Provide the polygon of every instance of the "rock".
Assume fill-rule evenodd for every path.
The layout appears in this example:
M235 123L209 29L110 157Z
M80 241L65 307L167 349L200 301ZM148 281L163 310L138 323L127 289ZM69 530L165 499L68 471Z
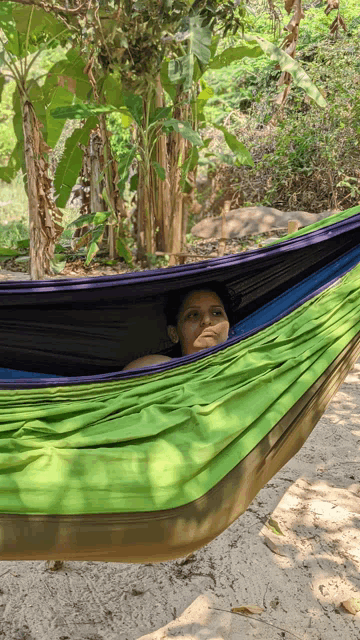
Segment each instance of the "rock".
M325 211L321 213L317 214L300 211L283 212L274 208L259 206L246 207L232 210L226 215L225 234L225 238L235 238L262 233L268 233L275 229L287 228L288 220L297 219L302 227L312 224L332 214L334 212ZM191 229L191 233L195 236L206 239L214 237L221 238L221 233L222 219L220 215L216 217L206 217L198 223Z

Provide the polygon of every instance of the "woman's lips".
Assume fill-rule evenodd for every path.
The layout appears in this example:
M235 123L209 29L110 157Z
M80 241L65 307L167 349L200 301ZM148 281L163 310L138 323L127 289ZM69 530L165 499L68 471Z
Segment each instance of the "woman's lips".
M216 343L218 336L218 331L216 331L214 327L204 329L194 342L194 347L202 349L214 346L214 342Z
M207 335L217 335L217 333L215 329L211 328L207 328L202 331L200 335L204 336Z

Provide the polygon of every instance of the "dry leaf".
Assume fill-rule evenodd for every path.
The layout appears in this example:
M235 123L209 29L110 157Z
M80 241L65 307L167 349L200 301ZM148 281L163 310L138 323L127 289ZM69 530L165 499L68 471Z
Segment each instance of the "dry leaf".
M266 536L264 536L264 541L267 547L274 553L281 556L288 557L288 554L281 547L274 543L271 539Z
M282 532L280 527L276 520L269 518L267 522L266 523L267 528L268 528L274 533L277 535L284 536L284 533Z
M59 560L49 560L47 561L46 562L46 569L51 571L55 571L60 570L63 566L64 562Z
M255 614L261 614L265 609L257 605L253 605L251 604L249 605L243 605L238 607L234 607L230 610L234 613L242 613L246 615Z
M360 597L353 597L341 603L342 607L347 611L352 614L355 615L359 612L360 612Z

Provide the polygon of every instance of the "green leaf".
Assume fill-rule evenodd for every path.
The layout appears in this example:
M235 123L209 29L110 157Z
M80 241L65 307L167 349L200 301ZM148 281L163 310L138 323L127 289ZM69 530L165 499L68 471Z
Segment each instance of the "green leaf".
M120 110L111 105L90 104L85 104L79 102L78 104L61 107L56 108L50 112L51 116L56 119L85 119L92 116L104 113L112 113Z
M189 153L181 168L181 172L180 187L183 192L188 193L191 191L191 186L187 179L187 176L190 171L194 169L197 165L199 161L199 152L196 146L192 146Z
M91 130L95 128L98 122L97 118L89 118L82 128L76 129L66 141L64 152L55 172L54 182L55 192L58 196L56 202L58 207L65 207L66 203L70 196L72 187L75 185L82 165L83 152L78 144L87 145Z
M206 101L213 96L215 92L214 92L213 88L207 85L205 85L205 86L202 90L197 97L197 101Z
M216 52L218 46L221 39L220 35L213 35L211 41L210 50L211 56L211 60L214 59Z
M194 56L188 53L183 56L169 61L168 72L169 78L172 84L177 85L184 82L184 90L188 89L191 85L193 81L194 69Z
M143 102L142 98L138 95L134 94L130 92L124 91L123 94L123 99L124 105L135 121L139 126L142 126L143 114Z
M65 246L59 243L58 242L55 246L55 251L57 254L61 254L66 253L67 249Z
M131 252L127 246L125 241L122 237L118 237L116 241L116 249L119 256L119 257L124 259L127 265L133 267L133 261Z
M156 161L152 161L152 165L153 165L158 176L162 181L165 181L166 173L165 174L165 169Z
M66 265L67 261L62 254L54 254L54 258L50 260L50 266L53 273L53 274L57 274L61 273L64 269Z
M150 117L149 122L149 124L152 124L162 119L167 118L171 115L172 108L170 107L157 107L155 110L154 114Z
M112 213L111 211L107 211L103 212L96 212L95 215L93 222L94 225L97 225L105 223L111 217Z
M280 527L276 520L269 518L269 519L266 523L267 528L277 535L284 536L284 533L282 532Z
M28 238L20 240L19 239L16 243L17 248L20 249L28 249L30 245L30 239Z
M0 247L0 256L14 257L19 255L19 251L15 250L5 247Z
M81 228L88 225L93 224L96 213L95 211L94 213L86 214L79 217L73 221L67 226L69 227L74 226L77 228Z
M84 68L86 64L86 59L84 59L78 48L67 50L66 56L68 63L63 65L60 75L62 75L66 78L71 78L72 80L76 80L75 93L77 98L84 101L89 100L93 90L87 75L84 72ZM54 69L54 75L57 80L56 72Z
M202 140L200 136L197 132L192 129L191 125L187 122L183 122L176 119L168 119L163 124L163 129L166 134L168 130L175 131L180 134L186 139L190 141L193 145L198 146L203 146Z
M108 74L105 79L103 84L102 91L105 97L107 103L113 104L116 108L123 106L123 101L122 92L121 81L120 77L116 78L113 74Z
M203 72L206 66L209 62L211 56L212 34L211 29L207 26L202 26L202 19L198 14L197 16L191 17L189 21L190 31L190 41L189 43L190 51L198 60L200 67L203 67Z
M12 15L19 33L26 35L30 19L30 34L33 35L37 33L41 33L46 32L47 35L54 36L61 33L64 29L64 24L56 19L54 15L39 8L28 6L17 5L13 7Z
M10 2L2 1L0 5L0 27L6 34L6 30L11 23L14 24L14 22L12 14L13 2Z
M0 28L5 34L7 39L7 43L5 47L6 50L16 56L19 54L18 34L15 23L12 13L13 3L11 2L0 2Z
M291 74L294 84L300 87L321 107L325 107L327 103L324 98L297 61L296 61L284 51L272 43L265 40L259 36L252 35L243 37L248 41L256 41L262 49L270 58L278 63L282 71L286 71Z
M176 96L176 90L169 77L169 73L168 69L169 65L169 61L165 60L162 64L160 71L160 78L162 87L167 93L170 97L173 102L175 102Z
M46 105L44 101L44 95L43 88L36 81L32 80L29 83L28 93L29 99L33 106L37 117L43 125L43 127L41 130L42 135L46 137L47 133L47 112Z
M138 173L137 173L133 175L130 180L130 191L137 191L138 185L139 177Z
M212 38L211 29L207 26L203 26L202 19L198 14L189 18L189 28L184 39L188 39L188 50L186 54L174 60L170 60L168 67L168 76L171 83L176 84L184 83L183 89L186 90L190 89L194 80L195 60L198 66L198 71L196 81L203 74L211 58L211 52Z
M47 144L53 148L58 140L66 121L59 119L54 119L51 112L57 108L72 105L74 101L75 96L81 100L87 100L92 90L91 84L83 71L86 62L82 59L77 50L71 50L66 53L66 58L55 63L48 72L43 88L44 99L46 106L46 119L47 135L46 140Z
M190 150L189 154L182 166L182 170L184 175L185 176L197 166L199 159L199 153L197 148L193 146Z
M135 145L122 159L118 164L118 173L119 177L118 186L121 198L123 196L125 186L128 179L131 165L136 155L137 151L137 147Z
M85 263L85 266L88 266L98 251L100 247L99 246L100 243L105 230L105 224L98 226L92 233L92 239L89 246Z
M7 166L3 167L0 167L0 179L7 183L11 183L11 182L15 177L19 170L22 164L23 156L23 144L17 142L17 143L9 158Z
M253 160L249 152L246 148L244 144L242 143L232 134L223 126L212 123L212 126L221 131L224 135L225 140L231 150L236 156L236 165L243 165L254 166Z
M66 89L60 86L56 86L53 91L51 100L46 110L47 130L46 143L52 148L54 148L59 139L66 122L65 120L52 118L51 112L60 105L71 105L74 98L73 94Z
M203 79L199 81L202 89L197 97L196 101L192 105L192 110L194 119L198 122L205 121L204 111L204 107L207 101L214 95L214 91L211 87L207 85Z
M133 121L133 118L130 113L125 110L123 112L122 110L120 114L121 118L121 123L124 128L128 128Z
M227 66L233 62L240 60L246 57L252 58L256 58L264 54L260 46L251 47L244 45L237 47L231 47L225 50L211 61L208 68L215 69L220 69Z

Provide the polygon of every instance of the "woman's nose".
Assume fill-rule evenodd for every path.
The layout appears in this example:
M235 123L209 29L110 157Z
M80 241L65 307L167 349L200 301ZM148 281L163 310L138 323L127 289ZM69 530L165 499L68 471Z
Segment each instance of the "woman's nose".
M205 325L211 324L211 318L210 314L207 313L203 315L202 320L202 324Z

